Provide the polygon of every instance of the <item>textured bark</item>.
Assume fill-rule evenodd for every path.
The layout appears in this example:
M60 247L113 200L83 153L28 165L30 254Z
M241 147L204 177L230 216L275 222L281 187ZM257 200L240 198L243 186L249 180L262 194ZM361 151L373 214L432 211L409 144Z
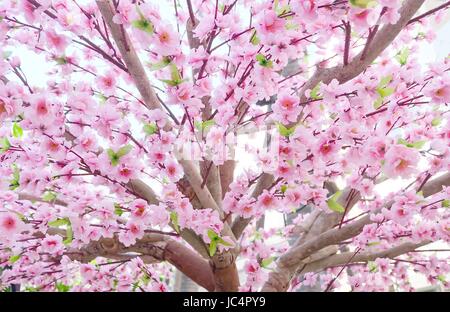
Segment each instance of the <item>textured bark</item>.
M252 194L252 198L257 198L265 189L269 188L272 183L273 183L273 179L274 179L272 175L265 173L263 173L259 179ZM247 218L237 217L234 221L232 225L232 229L234 234L236 238L239 238L242 234L246 226L251 222L252 218Z

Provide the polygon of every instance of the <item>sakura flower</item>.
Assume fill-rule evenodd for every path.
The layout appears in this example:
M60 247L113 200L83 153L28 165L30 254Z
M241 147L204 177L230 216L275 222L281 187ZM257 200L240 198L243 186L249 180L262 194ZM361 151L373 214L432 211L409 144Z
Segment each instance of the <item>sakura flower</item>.
M415 149L400 145L394 145L386 152L385 157L385 162L383 166L383 169L386 175L393 178L398 177L407 178L417 172L416 166L419 160L420 156L419 152Z
M25 226L24 222L15 214L7 212L0 211L0 240L6 239L9 240L13 240L23 229L24 231Z
M61 236L57 235L48 235L41 241L41 245L38 249L38 251L43 253L47 253L53 256L62 254L64 247L63 241Z

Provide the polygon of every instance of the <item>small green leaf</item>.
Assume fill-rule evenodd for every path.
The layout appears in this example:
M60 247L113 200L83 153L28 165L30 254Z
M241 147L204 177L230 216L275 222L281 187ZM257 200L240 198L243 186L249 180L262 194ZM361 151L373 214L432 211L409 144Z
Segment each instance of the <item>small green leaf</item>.
M289 137L291 135L295 132L295 127L297 126L294 126L290 128L285 127L283 124L279 123L277 123L277 127L279 131L280 134L285 137Z
M128 145L122 147L116 152L115 152L111 149L107 149L107 154L109 157L111 164L111 165L115 166L118 165L120 158L124 156L130 152L132 148L132 146L128 144Z
M6 137L0 139L0 154L5 152L9 150L11 146L10 142L9 141Z
M321 97L319 96L320 88L320 83L319 83L311 90L310 95L310 97L313 99L320 99Z
M217 242L216 240L212 240L209 246L209 253L210 257L213 257L215 255L217 248Z
M397 142L399 144L405 145L407 147L411 148L420 149L425 145L426 141L422 140L414 142L409 142L405 140L400 138Z
M69 225L70 224L70 220L67 218L59 218L53 221L49 222L48 221L48 225L53 227L57 227L65 225Z
M56 283L55 286L59 293L60 292L67 292L69 291L71 287L62 283Z
M376 6L379 3L375 0L349 0L350 4L359 8L363 8L364 9L368 8L372 8Z
M162 60L156 63L150 65L149 67L151 71L154 71L162 69L169 65L171 62L170 58L166 56L162 58Z
M154 33L154 28L153 24L142 15L141 15L140 19L131 22L131 24L132 26L151 35Z
M121 215L125 212L124 211L121 206L117 203L114 203L114 213L119 216L123 216Z
M256 30L255 30L252 35L250 40L250 44L251 43L254 45L259 45L260 41L260 40L257 35Z
M378 269L377 264L375 262L371 261L369 261L368 264L369 272L373 273L377 271Z
M446 279L444 275L438 275L437 278L440 282L445 283L446 283Z
M172 211L170 214L170 220L171 220L175 230L178 233L180 233L180 230L178 220L178 216L176 212Z
M441 204L442 206L442 207L446 208L450 207L450 199L447 199L443 200Z
M14 255L9 258L10 265L11 264L13 264L18 261L21 257L20 253L19 255Z
M267 257L269 258L266 258L261 261L261 265L263 268L267 268L274 260L276 258L272 257Z
M44 193L42 197L43 200L47 202L53 202L57 197L57 193L53 191L48 191L44 192Z
M343 191L339 190L332 196L327 200L327 204L329 208L333 211L340 213L344 213L345 212L345 208L337 202L337 201L342 194L342 192Z
M230 243L219 237L217 241L219 241L217 242L224 246L231 247L229 246L233 246L234 245Z
M258 60L259 65L263 67L270 68L273 66L273 61L269 60L262 54L257 54L256 57L257 62Z
M125 146L120 148L117 152L116 154L117 154L119 158L124 156L129 153L132 149L132 145L129 144Z
M393 88L389 87L387 87L380 89L379 87L377 90L378 94L383 98L387 97L393 94L395 90Z
M206 132L204 131L206 131L211 127L215 125L215 121L212 119L205 121L196 121L194 124L196 128L200 131Z
M398 53L395 58L400 64L402 66L406 65L408 57L409 57L410 50L407 48L405 48L398 52Z
M10 182L9 188L11 189L9 190L13 190L17 189L20 185L19 180L20 182L20 169L16 166L18 165L14 164L12 165L13 169L13 178Z
M285 193L288 188L288 186L284 184L285 185L281 185L280 190L283 194Z
M367 246L372 247L370 246L375 246L380 244L381 243L377 241L375 242L371 242L367 243Z
M441 124L442 120L442 118L441 117L437 117L435 118L431 121L431 125L434 127L439 126Z
M214 239L216 242L219 237L217 233L210 229L208 229L207 234L209 238L213 241Z
M14 122L13 124L12 133L15 138L21 138L23 135L23 130L17 122Z
M383 88L387 87L392 80L393 79L392 75L388 75L388 76L383 77L380 81L377 87L379 88Z
M143 130L147 135L151 135L157 132L158 128L157 124L154 122L150 123L148 123L144 125Z
M380 96L374 103L373 105L374 109L376 109L380 108L383 104L383 97Z
M64 245L70 245L73 240L73 230L70 222L69 220L69 225L67 226L66 233L66 239L63 241Z

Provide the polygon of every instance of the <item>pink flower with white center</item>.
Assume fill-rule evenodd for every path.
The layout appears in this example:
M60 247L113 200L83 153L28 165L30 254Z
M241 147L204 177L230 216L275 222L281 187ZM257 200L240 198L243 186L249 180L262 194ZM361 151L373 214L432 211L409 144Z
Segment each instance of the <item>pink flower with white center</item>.
M4 212L0 211L0 238L3 239L3 238L12 240L18 234L25 228L25 225L21 219L15 214L7 212Z
M250 198L242 198L237 204L237 213L241 216L245 218L249 218L255 216L259 214L255 204L254 199Z
M147 206L148 206L146 201L142 199L136 199L131 203L129 208L130 208L132 216L138 219L144 218L147 215L148 211Z
M63 240L61 236L57 235L48 235L42 240L41 245L38 249L39 252L44 253L48 253L51 255L61 255L63 251L64 247Z
M171 182L175 182L179 181L182 177L183 175L183 171L182 167L175 161L173 160L169 160L165 162L165 171L168 178Z
M397 177L408 178L412 175L417 172L416 166L420 159L420 154L416 149L407 147L402 145L393 145L387 152L385 156L385 162L383 166L383 170L388 177L393 178Z
M117 82L116 81L117 74L111 71L110 71L99 77L97 79L97 85L101 92L105 94L106 95L111 95L115 93L116 87Z

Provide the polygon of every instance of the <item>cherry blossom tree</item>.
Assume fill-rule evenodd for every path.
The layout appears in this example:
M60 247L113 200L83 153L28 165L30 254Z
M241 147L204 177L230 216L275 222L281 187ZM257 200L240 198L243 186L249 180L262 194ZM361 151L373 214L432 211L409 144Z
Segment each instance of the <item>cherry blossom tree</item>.
M176 268L207 291L289 291L319 282L323 291L337 290L346 285L353 291L412 291L411 274L423 275L430 283L448 287L449 261L443 252L450 239L450 128L448 104L450 100L450 58L435 60L420 51L436 37L432 25L441 21L450 1L428 11L421 8L425 0L215 0L146 1L142 0L1 0L0 7L0 288L19 283L27 291L171 291ZM274 214L288 214L308 204L312 212L298 215L293 224L279 228L268 223ZM245 133L248 137L243 151L235 147ZM286 76L283 71L293 61L298 69ZM383 182L396 187L391 191L378 191ZM26 68L23 64L31 58L36 66ZM260 105L272 99L273 105Z

